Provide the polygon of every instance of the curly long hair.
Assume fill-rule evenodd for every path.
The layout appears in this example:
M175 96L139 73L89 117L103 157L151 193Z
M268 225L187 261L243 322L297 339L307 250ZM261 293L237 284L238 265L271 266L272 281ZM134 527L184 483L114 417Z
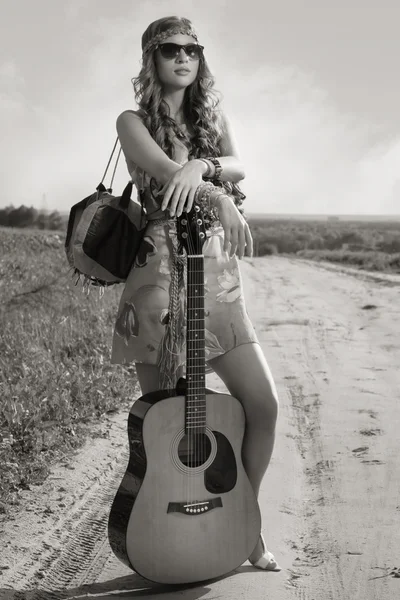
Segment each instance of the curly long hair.
M197 158L211 156L216 157L221 156L222 121L219 107L221 94L214 89L215 79L204 56L200 58L198 73L195 81L186 88L183 103L183 114L186 121L190 123L193 130L193 136L191 140L185 136L181 139L189 150L189 158ZM182 136L182 132L174 119L170 117L169 107L163 98L163 88L157 72L155 60L155 50L153 49L144 54L141 69L138 75L132 79L136 102L139 107L143 121L151 136L171 159L175 159L174 134ZM151 23L142 35L142 50L151 39L156 35L174 27L193 28L190 20L183 17L171 16L162 18ZM227 192L232 195L238 207L246 197L237 184L229 182L220 182Z

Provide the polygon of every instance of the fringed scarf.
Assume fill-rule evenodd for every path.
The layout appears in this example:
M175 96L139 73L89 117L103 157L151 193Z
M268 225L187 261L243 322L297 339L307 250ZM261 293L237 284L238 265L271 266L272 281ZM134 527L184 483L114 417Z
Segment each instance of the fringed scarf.
M169 221L168 224L170 228L170 237L172 244L172 265L168 312L169 316L164 336L161 344L159 362L158 360L159 372L159 389L167 389L171 391L175 389L179 376L180 359L185 340L185 333L183 325L184 321L184 315L181 309L181 295L184 288L184 274L187 263L187 256L182 253L182 248L178 240L176 233L176 222Z

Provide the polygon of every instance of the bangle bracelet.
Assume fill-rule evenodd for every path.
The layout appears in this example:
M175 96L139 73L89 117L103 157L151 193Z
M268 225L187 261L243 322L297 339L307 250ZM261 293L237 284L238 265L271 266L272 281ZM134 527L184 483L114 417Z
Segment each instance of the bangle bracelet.
M208 159L203 159L207 164L209 166L209 170L206 175L207 175L207 178L211 180L215 177L215 165Z
M215 173L214 177L216 180L220 180L222 171L222 167L218 159L217 159L213 157L207 157L207 161L208 160L214 165L215 169Z
M210 164L207 160L203 158L201 158L197 159L205 163L207 167L207 170L203 175L204 178L208 178L210 175L212 168L211 170Z

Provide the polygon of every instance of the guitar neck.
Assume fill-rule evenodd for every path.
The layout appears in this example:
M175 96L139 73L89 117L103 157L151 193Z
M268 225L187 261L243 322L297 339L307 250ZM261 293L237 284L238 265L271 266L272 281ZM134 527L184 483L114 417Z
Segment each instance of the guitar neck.
M187 260L187 331L186 374L187 386L185 420L185 426L186 432L199 433L205 433L206 421L205 378L205 335L204 312L204 255L188 255Z

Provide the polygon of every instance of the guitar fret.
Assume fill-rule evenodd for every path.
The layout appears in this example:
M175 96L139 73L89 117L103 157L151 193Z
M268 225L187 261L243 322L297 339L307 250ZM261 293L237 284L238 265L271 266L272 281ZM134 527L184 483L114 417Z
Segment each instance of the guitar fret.
M203 415L197 415L187 416L187 420L192 420L190 421L197 420L204 420L204 417L205 411Z

